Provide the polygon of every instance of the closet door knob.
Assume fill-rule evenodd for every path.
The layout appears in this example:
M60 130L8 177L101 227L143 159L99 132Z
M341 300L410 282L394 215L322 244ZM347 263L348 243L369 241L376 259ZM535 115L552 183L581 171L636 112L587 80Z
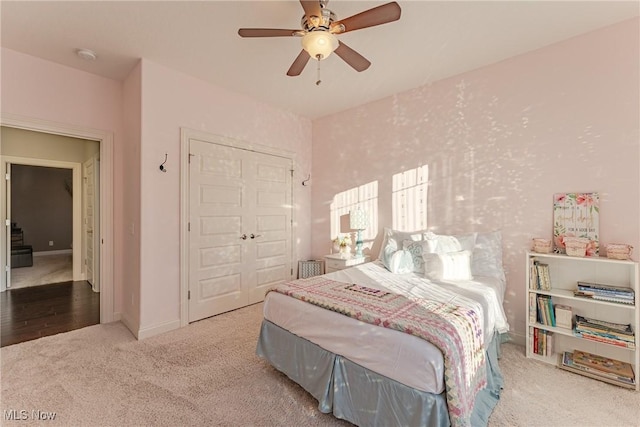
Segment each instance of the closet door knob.
M256 235L253 234L253 232L250 236L251 240L252 239L262 236L260 234Z
M242 234L244 235L240 236L240 239L245 240L247 239L247 235L246 234Z

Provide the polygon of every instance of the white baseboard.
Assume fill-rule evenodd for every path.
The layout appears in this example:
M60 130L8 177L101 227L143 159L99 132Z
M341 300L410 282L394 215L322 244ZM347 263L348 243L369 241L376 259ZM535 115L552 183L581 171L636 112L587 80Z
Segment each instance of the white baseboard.
M521 346L525 346L526 344L526 339L525 335L514 332L509 332L510 340L513 343Z
M120 320L129 330L134 336L137 339L139 339L138 332L138 325L129 318L126 314L121 312L122 313L119 313Z
M180 328L180 320L178 319L173 321L165 322L161 324L145 328L138 329L137 337L140 341L141 340L170 331L176 329Z
M56 255L69 254L73 254L72 249L67 249L63 250L45 251L36 252L33 252L33 256L43 256Z

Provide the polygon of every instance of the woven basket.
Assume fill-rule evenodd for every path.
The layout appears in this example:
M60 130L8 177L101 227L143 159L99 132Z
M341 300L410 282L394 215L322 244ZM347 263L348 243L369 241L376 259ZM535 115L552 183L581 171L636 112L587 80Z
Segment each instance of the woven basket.
M550 253L551 251L552 245L550 240L548 239L538 238L534 238L533 241L533 251L539 253Z
M565 242L566 254L570 256L578 256L582 257L586 256L587 245L589 244L590 240L585 238L565 238Z
M607 258L614 259L622 260L626 260L630 259L630 256L633 248L631 245L625 244L612 243L606 245Z

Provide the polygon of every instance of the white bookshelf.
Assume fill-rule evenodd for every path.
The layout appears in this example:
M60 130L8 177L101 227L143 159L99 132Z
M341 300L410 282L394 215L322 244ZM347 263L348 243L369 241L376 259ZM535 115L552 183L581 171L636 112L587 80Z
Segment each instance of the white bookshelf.
M565 351L579 350L630 363L633 367L635 375L635 391L640 390L640 343L639 339L640 319L640 292L638 263L633 261L617 260L600 257L575 257L562 254L544 254L529 251L526 255L526 306L527 310L526 323L526 356L549 364L558 365L560 355ZM576 336L573 330L541 324L536 321L535 313L531 314L530 297L532 295L549 295L554 305L560 304L572 307L572 314L617 323L631 324L635 335L635 348L629 348L592 341ZM578 281L582 281L631 288L635 294L635 301L634 305L602 301L574 296ZM535 260L549 266L551 290L531 289L531 266ZM534 328L541 330L553 332L553 353L546 356L535 354L533 346L533 336Z

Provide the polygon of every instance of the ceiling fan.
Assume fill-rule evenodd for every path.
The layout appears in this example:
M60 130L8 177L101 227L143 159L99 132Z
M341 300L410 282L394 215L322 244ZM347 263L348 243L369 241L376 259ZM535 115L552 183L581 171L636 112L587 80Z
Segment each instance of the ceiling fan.
M397 2L390 2L341 20L336 20L336 15L326 7L328 0L300 0L304 13L301 22L302 29L240 28L238 34L242 37L301 37L303 49L293 63L287 72L287 76L296 76L300 75L310 58L321 60L326 58L333 52L358 72L366 70L371 64L366 58L337 39L336 35L352 31L379 25L398 20L401 14L401 9Z

